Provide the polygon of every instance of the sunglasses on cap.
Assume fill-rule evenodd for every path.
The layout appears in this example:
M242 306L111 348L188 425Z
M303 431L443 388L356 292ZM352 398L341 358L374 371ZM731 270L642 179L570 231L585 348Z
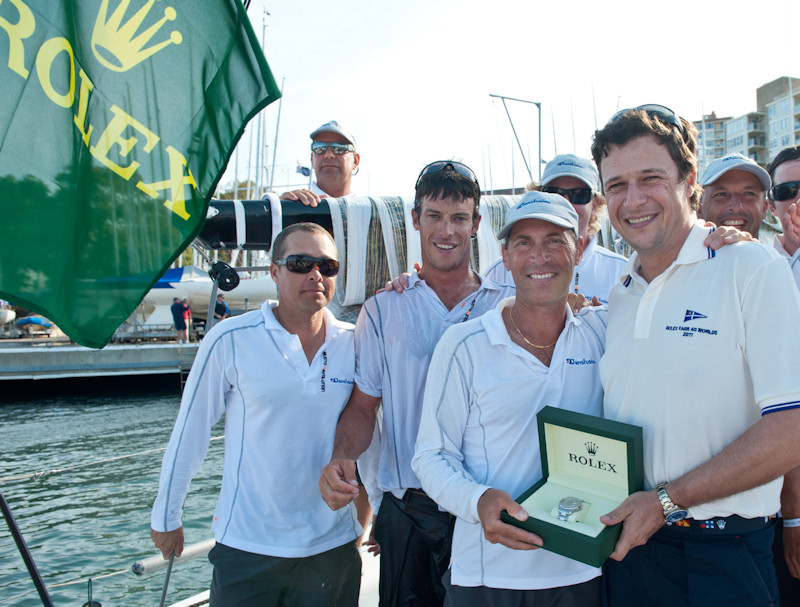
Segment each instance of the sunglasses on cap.
M634 108L630 108L619 111L612 116L608 123L612 123L625 113L636 110L644 111L648 116L657 118L662 122L676 127L682 135L685 135L684 127L680 119L674 111L667 107L659 104L644 104Z
M464 164L456 161L437 161L429 164L423 168L419 175L415 185L415 190L419 185L421 179L425 177L442 171L449 167L454 171L478 184L478 181L473 171Z
M775 185L768 192L771 200L776 201L781 201L790 200L797 197L800 185L800 181L791 181Z
M542 186L539 190L545 193L552 193L561 195L575 205L586 205L593 199L593 192L591 188L579 188L567 189L550 186Z
M355 148L352 144L346 143L330 143L313 141L311 147L311 151L316 155L322 155L326 153L329 147L335 155L342 155L351 152L355 152Z
M286 267L290 272L300 274L307 274L316 266L322 275L328 277L333 277L337 275L339 270L339 262L333 259L321 258L300 254L289 255L284 259L272 261L277 265Z

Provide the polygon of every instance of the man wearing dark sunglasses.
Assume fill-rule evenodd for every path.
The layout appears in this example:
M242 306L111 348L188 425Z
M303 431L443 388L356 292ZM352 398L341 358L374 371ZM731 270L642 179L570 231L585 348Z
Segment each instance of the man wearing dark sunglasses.
M355 357L353 325L338 321L326 308L334 293L338 268L337 248L327 230L313 223L298 223L283 229L274 242L270 272L279 292L279 301L267 301L259 309L227 320L212 327L201 343L185 387L175 427L164 456L158 494L151 514L151 537L166 559L183 551L182 509L191 478L205 456L212 426L225 415L225 455L221 489L212 525L217 543L208 556L214 568L211 586L212 605L331 605L357 607L361 578L361 561L354 542L361 532L353 505L334 512L319 499L317 483L320 468L328 461L333 444L333 429L354 385Z
M608 525L623 523L622 533L604 569L611 607L639 607L643 605L776 605L779 599L771 548L774 535L774 515L781 506L782 475L800 465L800 381L795 362L800 359L800 301L785 262L762 243L739 244L712 251L704 242L710 230L697 220L699 189L696 178L696 128L667 108L651 105L620 112L595 134L591 152L600 172L612 224L634 250L622 280L611 291L605 351L599 367L606 417L644 427L645 491L636 492L600 520Z
M428 164L418 176L412 219L420 238L423 280L419 273L412 274L405 292L381 292L366 301L356 323L357 375L353 396L339 419L331 462L323 469L319 484L322 496L331 508L340 508L357 496L354 462L371 443L379 406L382 402L382 429L376 486L384 493L374 527L374 536L380 546L380 606L441 605L444 595L441 579L450 561L453 518L428 497L411 467L428 366L438 339L449 326L469 321L489 311L514 290L482 278L470 269L471 244L479 225L480 186L472 170L461 162L446 160Z
M800 289L800 145L781 150L767 168L774 184L768 193L768 202L771 212L779 219L783 232L775 237L773 244L778 253L789 262L798 289ZM773 557L776 567L782 605L800 605L800 517L800 507L795 507L785 499L782 502L782 510L776 526L776 540L773 546ZM796 470L786 475L786 499L792 495L788 490L799 485L800 481L792 482L795 475L800 476L800 470Z
M797 285L800 290L800 145L783 149L767 167L772 179L773 185L769 192L769 206L771 211L781 223L783 233L775 237L774 244L776 250L789 262Z
M582 260L574 269L572 291L583 294L589 300L596 296L601 303L607 303L610 289L619 279L627 261L625 257L598 245L596 236L601 226L601 218L606 205L605 200L600 191L599 178L597 170L591 160L585 159L572 154L563 154L557 156L546 165L539 190L543 192L560 194L569 200L579 217L579 237L585 242ZM502 284L513 285L513 279L510 272L505 267L502 259L498 259L483 273L487 277Z
M281 199L296 200L308 206L316 206L323 197L337 198L352 195L352 177L357 174L360 157L356 150L355 138L336 121L330 121L320 126L311 133L311 161L316 179L311 185L311 189L299 189L281 194Z

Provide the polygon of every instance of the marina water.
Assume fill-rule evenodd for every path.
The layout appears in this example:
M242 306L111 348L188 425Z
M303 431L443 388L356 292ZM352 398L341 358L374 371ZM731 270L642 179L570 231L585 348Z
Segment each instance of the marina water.
M0 395L0 478L81 466L35 479L3 481L0 488L9 504L53 600L58 607L80 607L88 600L88 577L93 579L93 598L105 607L148 607L159 605L166 569L140 578L131 572L132 563L157 553L149 537L150 509L155 498L162 455L179 408L179 380L174 378L151 389L152 378L142 377L123 385L114 381L101 388L84 383L42 394L42 382L33 382L29 395ZM211 538L211 522L221 479L224 440L213 440L202 468L192 483L185 505L184 526L187 545ZM0 606L35 607L42 604L4 521L0 525ZM211 567L205 556L173 567L166 604L186 598L210 587ZM212 430L212 438L224 434L222 422ZM131 453L141 455L112 460ZM77 584L59 585L79 580Z

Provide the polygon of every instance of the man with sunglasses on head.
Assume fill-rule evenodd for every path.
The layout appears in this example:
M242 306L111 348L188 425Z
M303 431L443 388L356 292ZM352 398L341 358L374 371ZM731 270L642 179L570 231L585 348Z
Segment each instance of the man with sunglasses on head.
M356 151L355 137L347 131L336 121L331 121L322 125L311 133L311 161L316 179L311 185L311 189L299 189L281 194L280 198L299 201L308 206L315 207L323 197L338 198L352 195L352 178L358 171L360 156Z
M602 303L607 303L611 287L618 281L627 262L625 257L598 245L596 236L601 226L601 217L606 204L604 197L600 192L599 178L597 170L591 161L572 154L563 154L557 156L546 165L539 190L546 193L560 194L569 200L579 217L579 237L583 239L585 246L580 263L575 267L572 286L574 292L583 294L590 302L594 296ZM513 285L513 279L510 271L506 269L502 258L491 265L483 275L502 284Z
M789 262L796 284L800 290L800 146L794 146L782 150L767 167L769 173L772 178L773 185L769 192L769 206L771 211L779 221L782 227L782 234L777 235L774 241L774 245L779 254Z
M426 166L418 176L412 219L420 237L424 279L417 273L412 274L405 292L381 292L365 302L356 325L357 373L352 397L339 419L331 461L323 470L319 483L322 495L331 508L342 508L358 494L354 462L370 444L380 402L383 422L377 483L383 496L373 531L381 553L379 594L381 606L441 605L444 595L441 579L449 564L453 518L428 497L411 467L430 357L439 339L448 327L473 319L490 310L514 291L483 278L470 269L470 252L479 224L480 187L472 170L457 161L437 161Z
M634 250L621 281L611 290L605 353L598 367L604 391L604 416L643 427L645 491L635 493L600 519L607 525L623 523L622 533L605 568L609 606L724 605L769 606L778 603L778 589L771 557L774 517L780 506L782 475L800 465L800 380L793 366L800 357L800 300L785 263L771 248L759 243L736 244L714 251L703 243L709 231L696 216L700 190L696 177L696 129L664 106L648 105L618 113L595 135L591 153L599 169L612 225Z
M334 292L338 270L337 249L330 234L317 224L299 223L286 228L276 237L270 274L277 286L280 301L266 301L259 310L231 318L212 327L201 343L185 387L177 420L163 459L159 490L151 516L151 537L165 558L182 555L184 539L180 518L190 482L205 457L213 424L225 415L225 454L221 490L212 521L216 544L208 556L213 566L211 605L285 605L290 606L329 605L357 607L361 577L361 561L354 542L362 532L352 505L334 512L322 501L316 486L320 468L330 459L336 422L352 392L355 367L354 326L337 320L326 308Z

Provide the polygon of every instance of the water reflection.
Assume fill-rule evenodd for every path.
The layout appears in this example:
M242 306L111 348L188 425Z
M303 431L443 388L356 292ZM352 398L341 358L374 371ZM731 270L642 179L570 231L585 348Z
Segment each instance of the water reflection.
M149 538L150 509L155 498L162 455L161 450L124 459L111 458L165 448L179 405L179 396L173 386L169 390L91 389L89 395L64 394L16 400L0 407L0 443L4 455L0 461L0 479L100 462L31 480L10 480L0 484L47 586L93 577L94 598L106 606L148 607L159 602L164 577L160 572L141 579L129 572L133 561L156 554ZM221 480L223 440L213 441L204 464L194 480L185 507L184 525L188 544L211 538L210 523ZM41 604L6 525L1 525L0 538L0 605L34 607ZM173 602L209 587L211 568L206 559L197 559L173 570L168 599ZM51 595L56 605L80 605L87 600L87 583L50 589ZM212 437L224 433L221 423L213 430ZM125 569L125 574L96 579Z

